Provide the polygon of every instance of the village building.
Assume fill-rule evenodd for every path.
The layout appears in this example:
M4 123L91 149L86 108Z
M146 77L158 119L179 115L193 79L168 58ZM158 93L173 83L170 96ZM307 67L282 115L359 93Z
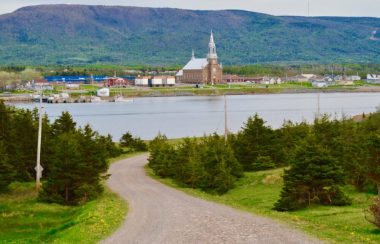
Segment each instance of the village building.
M125 87L133 83L131 80L126 79L119 77L107 77L105 81L104 82L104 86L109 87Z
M378 84L380 84L380 75L374 74L367 74L367 83Z
M173 76L140 76L135 78L135 86L148 86L152 87L165 86L174 86L176 83L176 78Z
M299 74L301 75L297 75L293 77L288 77L287 79L288 81L299 82L311 82L313 80L320 79L323 77L318 77L317 75L313 74Z
M223 75L223 83L252 83L261 84L262 80L263 82L263 77L258 77L242 76L227 74L228 75Z
M190 60L176 75L177 83L188 83L197 84L201 83L206 84L211 84L211 85L223 82L223 69L222 65L218 63L218 58L216 50L216 46L214 40L213 33L211 32L210 40L208 49L208 53L206 58L196 58L193 50L192 56Z

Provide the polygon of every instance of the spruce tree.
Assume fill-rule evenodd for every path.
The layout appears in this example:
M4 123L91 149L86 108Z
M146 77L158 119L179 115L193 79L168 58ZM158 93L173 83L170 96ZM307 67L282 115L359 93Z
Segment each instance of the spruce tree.
M59 134L75 132L76 130L76 123L74 122L72 117L70 113L66 111L67 112L62 112L61 116L53 123L52 127L54 135L59 135Z
M6 152L6 150L4 142L0 140L0 193L6 192L8 190L8 186L15 180L15 177L16 173L14 167L9 163L8 156Z
M147 145L141 138L137 137L133 137L131 133L128 132L124 134L123 135L120 140L120 145L124 147L127 147L129 150L134 151L140 152L148 150L147 149Z
M336 162L327 149L317 143L316 139L312 137L308 137L304 142L299 145L296 149L294 161L290 169L284 171L284 184L280 198L273 208L279 211L290 211L300 209L308 206L313 203L327 205L343 205L350 204L350 200L343 194L339 187L340 185L344 184L344 173L342 169Z
M40 195L41 199L48 202L54 202L71 205L80 204L96 197L103 191L102 180L108 178L106 174L108 167L106 146L100 138L98 134L92 130L90 126L86 125L83 129L77 130L72 128L65 132L59 134L55 137L54 144L52 148L53 153L49 165L50 171L43 185L43 190ZM65 115L66 119L63 124L69 125L74 123ZM55 130L58 132L63 130Z
M201 159L205 169L206 174L203 180L203 190L214 191L218 193L218 194L222 194L233 188L233 185L237 178L241 177L243 173L242 168L240 164L235 157L232 150L229 145L225 143L224 139L216 134L203 138L200 144L200 149Z
M148 160L149 162L149 166L152 168L156 175L163 177L173 177L175 174L175 166L174 168L176 153L172 145L170 145L166 136L160 134L152 140L149 145L149 149L150 155Z
M175 166L174 164L175 170L175 178L179 181L190 187L194 188L201 187L201 182L205 175L205 170L201 160L200 147L196 139L185 138L178 146L176 151Z
M256 114L254 117L250 117L247 122L242 129L238 134L235 140L232 140L232 144L235 155L237 159L243 167L245 171L260 170L272 168L278 162L274 162L274 161L279 150L274 147L275 143L275 134L273 130L269 127L265 126L265 121ZM271 159L263 161L260 157L268 157Z

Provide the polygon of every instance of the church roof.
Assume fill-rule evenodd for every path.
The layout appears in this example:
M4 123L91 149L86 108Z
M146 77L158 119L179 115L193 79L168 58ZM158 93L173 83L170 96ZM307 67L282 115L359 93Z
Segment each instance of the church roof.
M187 63L183 69L184 70L198 70L202 69L206 66L208 65L208 60L205 58L200 58L198 59L192 59Z

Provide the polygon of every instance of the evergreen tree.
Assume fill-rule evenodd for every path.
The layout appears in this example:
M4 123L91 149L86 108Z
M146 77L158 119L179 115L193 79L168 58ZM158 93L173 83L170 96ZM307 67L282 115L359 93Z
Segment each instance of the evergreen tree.
M72 117L70 113L66 111L67 112L62 112L61 116L54 122L52 126L54 136L55 135L59 135L65 133L71 133L76 131L76 123L74 122Z
M3 100L0 99L0 140L6 141L7 142L9 142L12 138L11 131L12 133L11 127L12 129L12 116L15 111L11 108L5 105L3 101ZM8 151L8 143L5 146Z
M169 144L166 136L160 134L150 142L149 147L150 156L148 162L149 160L149 166L152 168L156 175L163 177L172 177L175 175L174 170L175 159L176 155L173 146Z
M4 142L0 140L0 193L6 192L8 190L8 186L15 180L15 176L16 174L15 170L9 162Z
M241 177L243 174L242 168L240 164L234 156L233 151L229 145L225 143L224 139L216 134L203 138L200 144L201 159L205 169L206 173L203 186L204 190L214 191L218 193L218 194L222 194L233 188L233 185L237 178Z
M74 133L64 133L57 136L53 148L54 151L52 159L49 163L50 167L50 173L43 185L43 190L40 194L41 199L48 202L54 202L64 204L75 204L78 200L73 191L78 188L82 179L85 180L82 174L85 173L80 171L81 160L81 156L78 148L81 146L76 139Z
M98 136L98 139L99 143L104 145L106 149L107 154L107 158L113 158L121 155L122 153L122 149L121 149L113 142L111 134L106 136Z
M120 140L120 144L121 146L129 148L130 150L139 152L140 151L147 151L147 144L142 140L138 137L134 138L131 133L128 132L124 134Z
M180 145L175 148L168 143L166 137L161 135L155 138L150 144L150 151L149 166L154 170L155 174L164 177L170 177L187 186L194 188L200 188L206 191L215 192L219 194L223 194L233 187L234 181L243 175L242 167L234 156L233 151L229 145L225 143L224 138L215 134L211 136L206 136L200 139L184 139Z
M202 180L205 176L205 171L204 166L202 163L200 152L200 147L196 139L184 138L177 148L175 162L176 160L175 169L175 178L179 181L190 187L194 188L201 187Z
M298 123L293 123L290 121L286 121L281 128L276 131L278 139L277 142L278 148L282 153L282 165L288 165L293 159L296 146L305 138L309 136L310 132L310 126L305 122Z
M350 201L341 191L339 187L340 185L344 184L344 174L342 169L331 156L328 150L316 142L316 138L308 137L301 145L297 147L294 160L290 169L284 171L284 184L280 198L273 208L279 211L291 211L306 207L313 203L327 205L345 205L350 203Z
M106 174L108 168L107 157L108 153L102 140L99 140L99 135L95 132L88 125L77 131L71 129L66 132L57 135L54 141L52 158L49 164L50 172L46 178L46 182L43 185L43 190L40 196L42 200L49 202L55 202L65 204L80 204L96 197L104 190L100 182L108 177ZM74 124L69 119L65 119L65 124Z
M274 161L279 150L275 146L275 134L273 130L269 127L265 126L265 122L257 114L253 117L250 117L247 122L243 128L243 130L238 133L236 139L231 141L235 155L237 159L246 171L257 170L262 170L271 168L278 163ZM272 160L262 160L262 157L270 158Z
M367 157L367 153L365 145L366 140L368 142L367 133L363 131L363 122L358 123L348 119L344 119L336 126L336 130L340 129L339 130L339 135L337 139L336 144L333 149L335 153L334 155L338 161L340 166L344 169L345 173L346 181L354 186L357 190L362 191L373 191L375 187L373 183L366 176L360 168L362 167L362 163Z
M37 144L38 128L38 124L36 120L36 113L29 110L17 110L17 112L13 114L14 118L12 122L12 130L11 128L12 137L10 141L9 140L10 148L9 155L13 155L10 158L10 163L16 167L17 171L17 179L21 181L27 181L34 180L35 176L35 169L37 153Z
M120 145L124 147L131 147L133 144L134 139L133 138L132 134L129 132L125 132L127 133L123 134L120 140Z

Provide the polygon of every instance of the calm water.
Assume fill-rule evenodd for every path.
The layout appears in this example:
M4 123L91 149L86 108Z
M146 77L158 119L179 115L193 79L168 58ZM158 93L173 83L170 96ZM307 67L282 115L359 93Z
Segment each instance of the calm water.
M209 134L214 132L223 133L224 129L224 97L163 97L161 98L136 98L133 103L51 104L44 104L46 112L53 121L63 111L70 111L78 125L90 124L96 130L103 134L111 134L115 140L119 140L122 134L128 131L144 139L152 139L160 132L171 138L176 138L190 136L200 136L205 133ZM230 131L236 132L241 128L248 117L257 113L269 123L273 128L280 127L285 120L291 120L298 123L303 120L312 121L317 112L317 94L277 94L275 95L259 95L227 96L228 106L228 127ZM372 112L380 105L380 93L329 93L320 95L320 111L340 118L342 114L349 115ZM17 104L16 107L33 108L39 104L31 103L27 104Z

